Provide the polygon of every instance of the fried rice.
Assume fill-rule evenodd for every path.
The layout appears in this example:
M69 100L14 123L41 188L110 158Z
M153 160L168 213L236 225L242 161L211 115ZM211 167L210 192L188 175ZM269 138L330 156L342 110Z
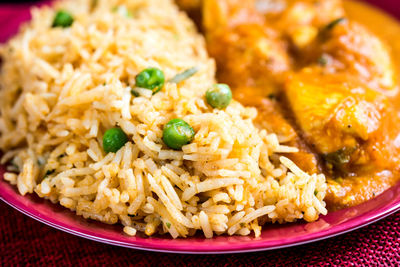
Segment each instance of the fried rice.
M110 224L121 223L126 234L131 235L142 232L148 235L169 233L173 238L193 236L199 230L209 239L215 234L260 235L262 225L269 222L283 223L303 219L310 222L327 213L325 206L326 182L323 174L306 174L285 156L286 153L296 153L297 149L281 144L275 134L255 127L253 122L258 112L233 100L225 110L213 109L207 104L204 96L207 89L215 83L215 63L207 54L204 40L188 17L169 0L135 0L115 1L67 0L58 2L51 6L32 9L32 20L23 26L18 34L0 48L0 54L3 61L0 74L0 148L4 153L0 163L9 165L4 179L17 186L20 194L34 193L54 203L58 203L84 217ZM150 90L135 87L135 76L147 67L156 67L164 71L167 81L177 74L194 67L199 70L193 76L179 83L167 82L160 92L153 95ZM180 150L171 150L162 142L163 126L172 118L182 118L195 129L195 139ZM105 130L119 126L129 136L129 141L117 153L104 153L102 141ZM75 16L70 28L53 28L51 24L57 10L66 10ZM122 6L133 14L128 16L114 10Z

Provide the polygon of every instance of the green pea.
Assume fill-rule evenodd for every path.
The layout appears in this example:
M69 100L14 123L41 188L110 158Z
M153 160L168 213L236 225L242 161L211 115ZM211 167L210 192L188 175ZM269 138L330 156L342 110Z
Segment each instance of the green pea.
M60 27L64 28L69 27L71 26L74 20L71 14L65 11L61 10L59 10L56 14L53 21L52 27Z
M214 108L221 109L226 108L230 103L232 99L232 94L231 90L229 86L225 84L214 84L211 88L207 90L206 95L206 99L209 105L210 105Z
M172 119L164 126L163 133L163 140L166 145L171 148L177 150L181 149L182 147L183 146L189 143L193 140L195 133L194 129L186 122L184 120L180 119Z
M139 87L152 90L154 94L161 90L163 86L165 81L165 77L163 71L157 68L147 68L141 72L136 76L135 80L136 82L136 86Z
M112 128L108 130L104 133L103 140L103 148L106 153L110 153L111 152L115 153L116 152L120 149L128 142L128 138L126 134L124 133L122 129L118 128Z

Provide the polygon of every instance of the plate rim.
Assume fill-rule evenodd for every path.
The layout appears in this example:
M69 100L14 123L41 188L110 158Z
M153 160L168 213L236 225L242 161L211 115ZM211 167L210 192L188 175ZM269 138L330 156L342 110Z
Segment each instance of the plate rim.
M378 221L400 210L400 200L390 203L385 204L377 209L372 215L367 211L357 216L358 220L350 220L335 226L331 228L302 236L296 241L293 236L280 244L273 244L266 247L264 242L258 242L250 248L246 248L244 243L241 247L237 245L233 245L235 248L229 249L232 245L214 250L201 248L197 249L191 249L187 246L177 247L173 249L167 249L165 245L161 245L156 243L138 244L137 241L128 242L115 240L114 238L84 233L85 229L65 224L58 220L53 220L47 215L45 215L32 207L30 208L13 196L13 194L17 194L15 186L7 183L4 179L0 179L0 182L7 185L10 190L0 187L0 199L6 204L25 215L37 221L53 228L75 236L109 245L113 245L121 247L146 251L180 254L220 254L243 253L267 251L292 247L316 242L344 234L361 228ZM400 188L400 182L382 193L382 195L395 188ZM60 206L57 204L53 204L46 200L46 205L50 204ZM61 207L70 212L67 208ZM79 216L74 213L73 216ZM0 174L0 178L4 175ZM142 239L146 238L138 237Z
M400 210L400 200L386 203L379 207L373 214L369 214L367 211L357 217L361 219L358 222L353 220L345 222L333 227L333 229L321 231L307 235L303 238L291 243L286 242L281 245L274 245L267 247L262 247L262 242L257 243L255 248L230 249L228 248L216 251L208 250L192 250L185 248L177 250L171 250L160 248L160 245L149 244L147 245L138 245L133 241L130 243L118 241L111 238L106 238L87 234L81 231L74 230L60 224L61 222L56 223L51 221L49 215L40 216L41 213L32 207L30 208L20 201L10 193L7 193L0 185L0 198L4 203L25 215L37 221L53 228L69 234L105 244L146 251L160 252L180 254L218 254L241 253L265 251L292 247L320 241L350 232L361 228L376 222L389 216ZM0 172L0 183L4 181L2 178L4 176ZM13 193L17 194L14 186L7 184L13 188ZM400 187L398 184L392 187ZM47 0L43 2L51 2ZM385 14L389 14L387 11ZM288 239L292 240L293 238Z
M344 231L340 231L314 239L305 240L305 241L294 242L290 244L278 245L269 247L250 249L220 250L222 251L201 251L179 250L169 250L165 249L141 246L134 244L135 243L128 244L110 239L97 237L85 234L81 232L72 230L67 228L50 222L15 206L1 197L0 198L4 203L32 219L62 232L92 241L108 245L112 245L124 248L145 251L174 254L197 255L210 255L233 254L239 254L256 252L269 251L299 246L308 244L328 239L348 233L359 229L381 220L397 212L399 208L374 219L370 221L348 229Z

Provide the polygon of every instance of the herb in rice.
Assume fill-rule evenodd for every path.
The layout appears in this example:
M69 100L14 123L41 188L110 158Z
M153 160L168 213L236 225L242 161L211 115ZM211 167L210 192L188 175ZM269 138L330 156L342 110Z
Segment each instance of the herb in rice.
M169 0L98 1L94 8L91 0L67 0L55 3L53 7L34 8L32 21L23 27L20 33L0 48L3 64L0 76L0 149L4 152L2 163L12 162L17 173L9 172L3 177L16 186L21 194L33 193L58 203L84 217L110 224L121 223L126 234L131 235L142 232L148 235L169 233L173 238L193 236L199 230L209 239L215 234L260 235L261 225L267 222L292 222L298 219L314 221L327 212L323 199L327 188L324 175L305 173L280 153L296 153L297 149L280 145L275 134L256 128L253 123L257 113L256 109L245 107L233 99L225 109L214 109L205 101L206 90L215 84L215 63L207 54L203 37L197 33L192 22ZM163 141L163 130L168 121L179 117L194 129L194 137L178 149L171 149ZM135 86L135 77L150 66L163 71L167 82L157 88L157 92ZM74 21L67 27L51 27L58 10L70 13ZM106 154L102 139L107 130L116 128L119 132L106 138L122 136L124 140L111 140ZM114 11L116 6L123 6L132 16L123 16ZM193 70L179 75L184 70Z

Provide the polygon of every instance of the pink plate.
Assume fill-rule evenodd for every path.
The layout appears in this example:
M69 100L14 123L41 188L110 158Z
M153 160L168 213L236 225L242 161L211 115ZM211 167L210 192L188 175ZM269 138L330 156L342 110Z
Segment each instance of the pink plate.
M53 227L69 233L89 239L109 244L138 249L154 251L181 253L196 253L209 254L240 252L246 252L266 250L288 247L320 240L351 231L381 219L400 209L400 184L393 187L376 198L358 206L330 213L313 223L297 223L282 225L269 225L264 228L260 237L217 236L212 239L205 239L200 236L193 237L186 239L172 239L168 237L155 237L147 238L139 235L135 237L129 237L123 234L121 225L108 225L90 220L86 220L61 206L53 204L49 201L42 199L33 194L24 197L18 194L16 188L3 180L4 167L0 166L0 199L11 206L34 219ZM17 27L20 22L29 18L27 6L20 6L16 8L12 6L0 7L0 42L5 40L16 31ZM397 0L371 1L385 7L393 12L398 6Z
M381 219L400 209L400 183L376 198L361 205L354 207L330 213L326 216L321 217L318 221L311 223L297 223L282 225L267 225L262 232L261 237L257 238L250 236L245 237L239 236L219 236L212 239L205 239L200 236L193 237L186 239L173 239L169 237L145 237L141 236L129 237L123 234L121 225L108 225L85 219L62 207L40 198L33 194L22 196L18 194L16 188L3 180L4 168L0 167L0 198L8 204L23 213L45 224L72 234L93 240L114 245L145 250L180 253L223 253L261 251L287 247L316 241L351 231Z

